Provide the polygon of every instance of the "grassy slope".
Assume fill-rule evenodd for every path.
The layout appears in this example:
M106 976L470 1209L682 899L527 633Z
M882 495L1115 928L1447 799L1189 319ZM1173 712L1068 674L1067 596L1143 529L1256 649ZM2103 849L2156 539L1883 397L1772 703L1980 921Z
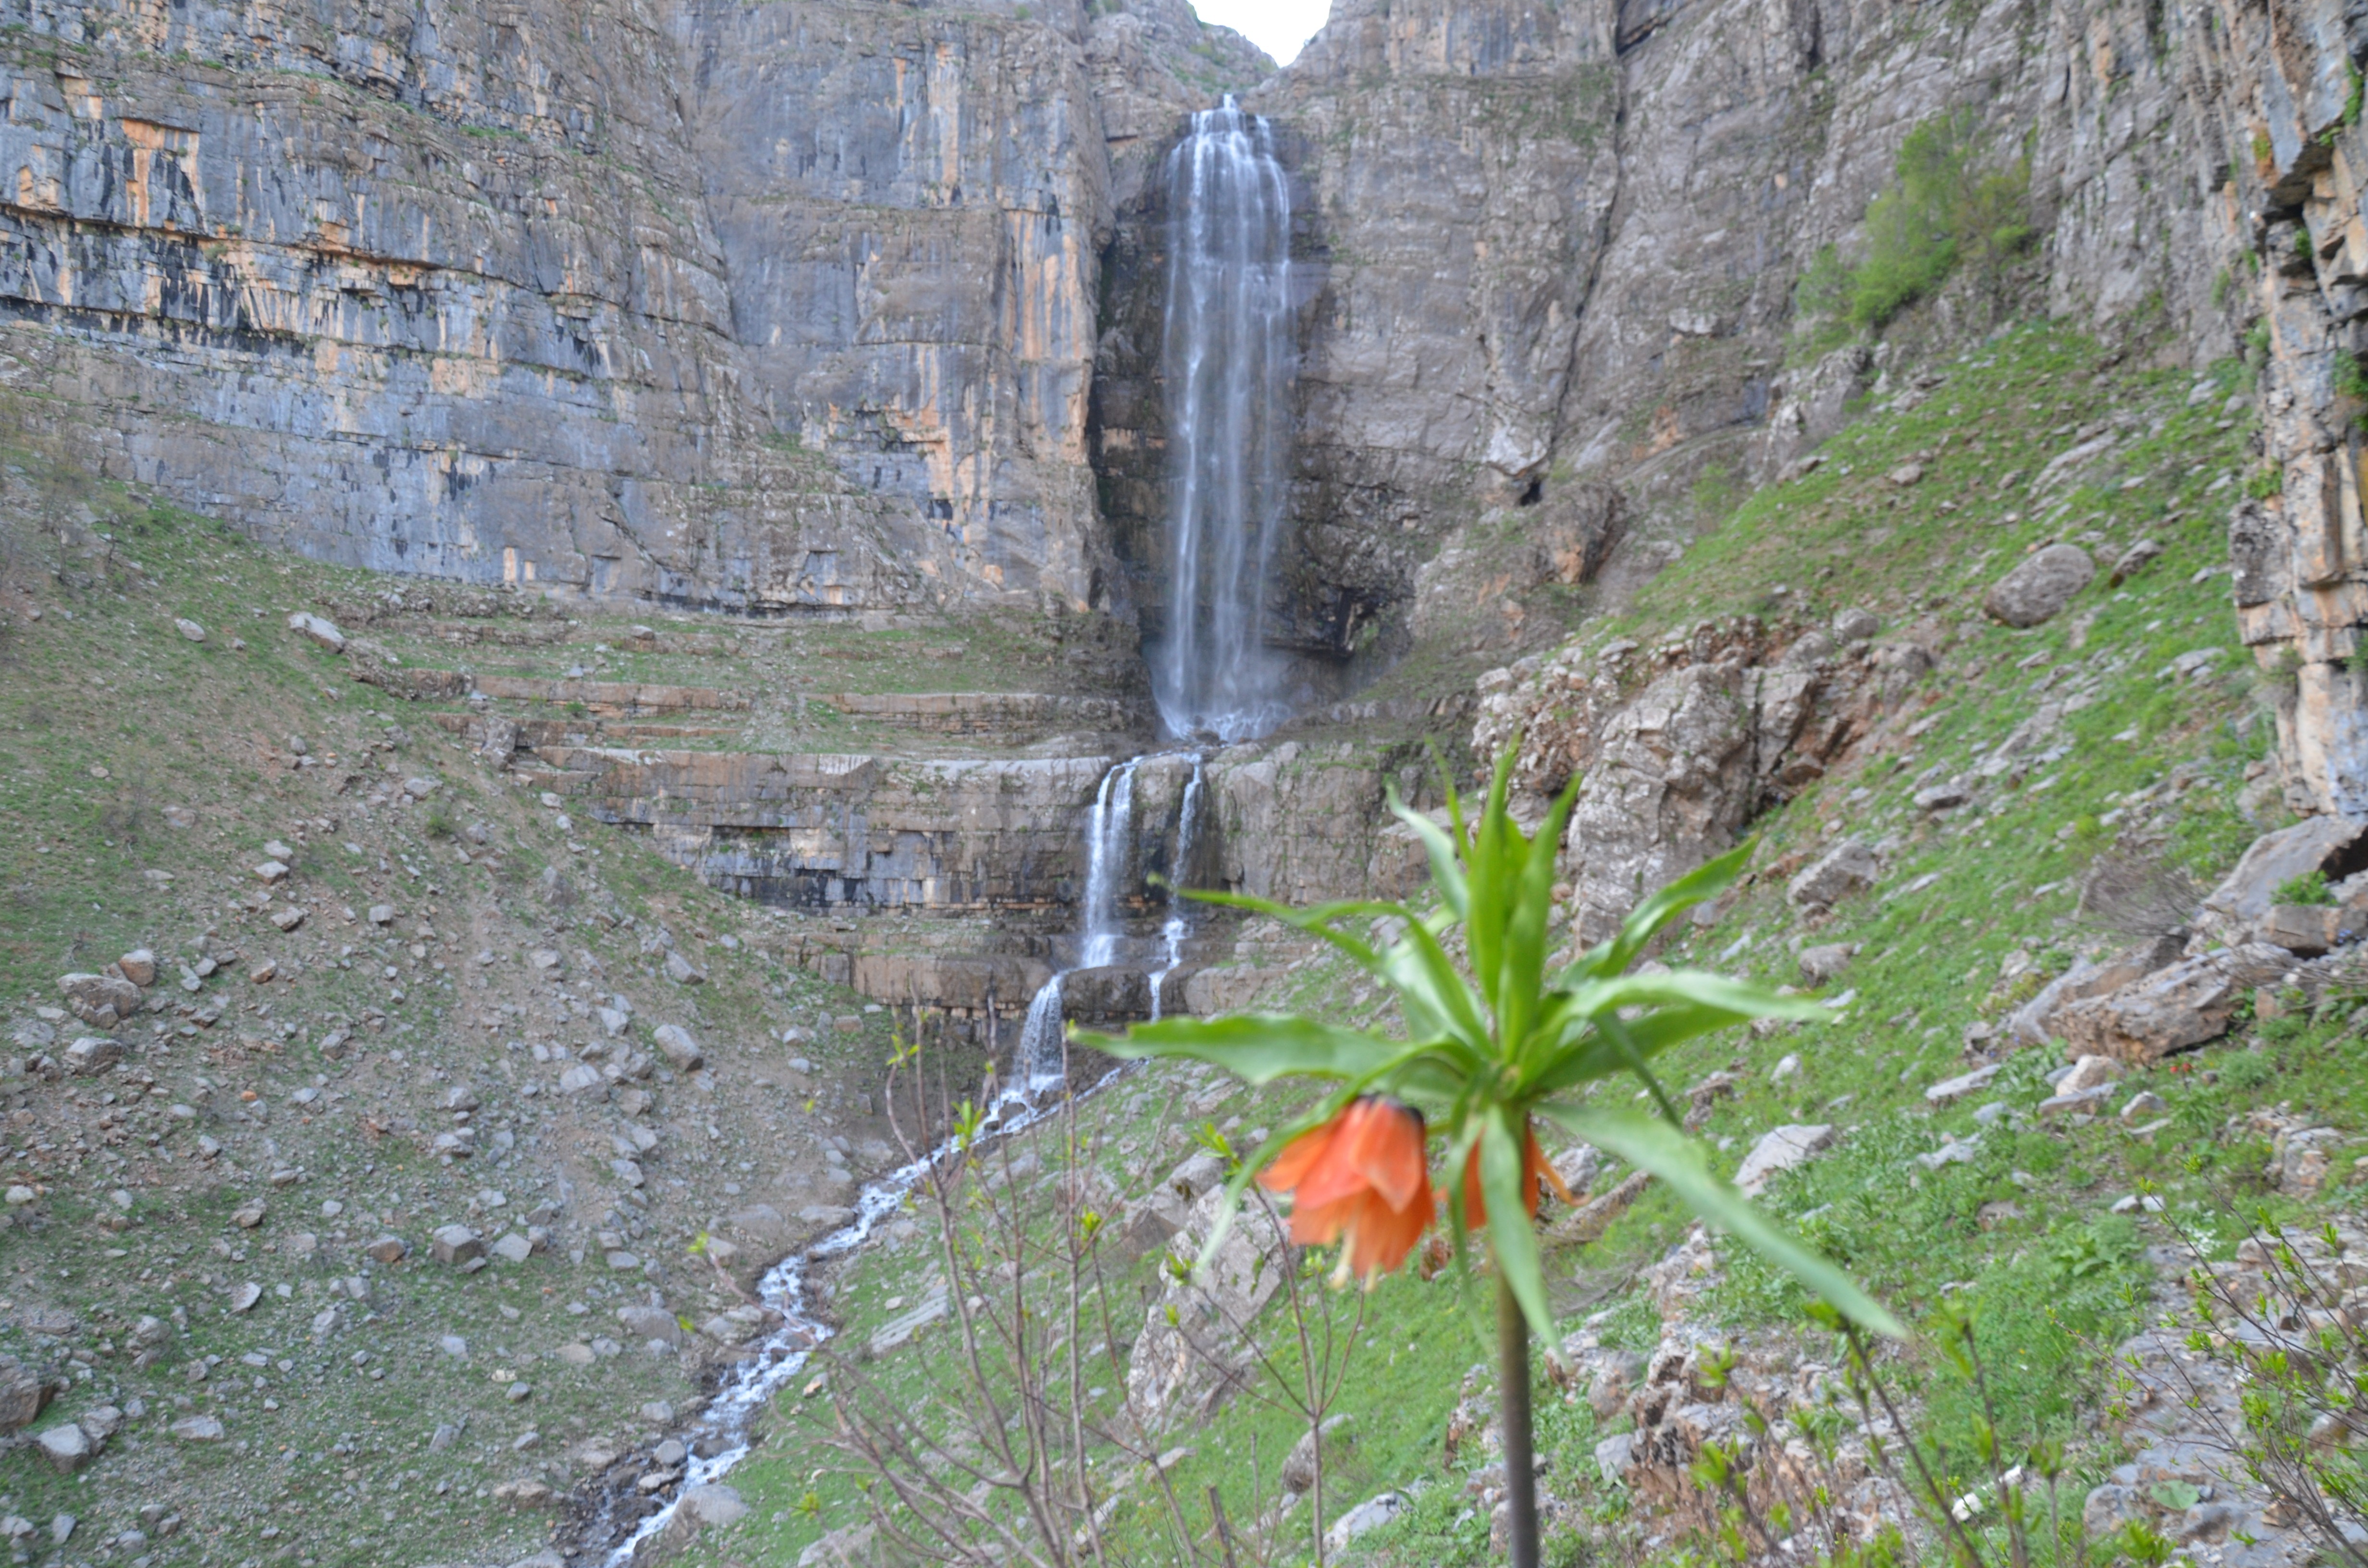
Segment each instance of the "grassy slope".
M6 453L0 538L0 1020L13 1029L57 1002L57 976L147 945L163 960L162 1011L132 1021L126 1072L102 1079L0 1079L8 1116L0 1179L42 1189L0 1233L0 1349L69 1379L43 1424L139 1399L147 1409L79 1476L57 1476L28 1450L0 1463L0 1513L79 1516L74 1555L131 1528L151 1502L181 1514L185 1528L149 1546L158 1562L501 1561L542 1544L555 1515L487 1502L493 1485L538 1476L564 1491L578 1479L563 1452L580 1438L632 1439L653 1430L643 1402L694 1398L699 1368L632 1346L580 1369L550 1358L563 1343L622 1334L613 1310L661 1288L668 1307L698 1322L734 1301L684 1248L720 1216L757 1199L795 1210L772 1176L812 1162L821 1136L876 1131L848 1106L884 1057L886 1025L847 994L722 942L748 914L628 839L592 837L452 746L416 707L349 680L341 664L284 630L285 612L384 584L260 551L219 526ZM612 1105L562 1103L529 1047L598 1036L560 993L630 994L641 1049L656 1022L685 1022L708 1046L716 1094L660 1072L644 1205L629 1201L609 1165L626 1119ZM431 1228L459 1220L495 1235L545 1202L559 1209L550 1253L464 1278L418 1261L386 1268L362 1259L359 1245L390 1228L424 1254ZM305 925L285 936L241 904L269 839L290 842ZM453 1121L437 1103L456 1084L477 1088L483 1153L439 1161L420 1146ZM182 1308L188 1320L151 1369L133 1367L130 1325ZM243 955L189 995L176 978L206 936ZM660 927L711 974L696 994L660 979ZM429 808L368 803L387 782L427 774L442 781ZM193 1412L220 1416L229 1440L208 1448L175 1442L165 1424ZM662 1267L655 1281L603 1266L602 1228ZM26 1322L36 1306L74 1313L72 1334L36 1336ZM315 1049L334 1027L350 1029L361 1056L333 1062ZM261 1304L233 1315L226 1291L250 1279L265 1288ZM384 901L401 912L385 931L344 915ZM597 626L536 667L591 658ZM256 1195L271 1211L255 1231L228 1217ZM564 954L555 985L527 957L545 946ZM313 1314L344 1301L347 1322L316 1336ZM458 1443L430 1450L435 1426L467 1420ZM282 972L266 986L245 977L266 957ZM202 644L176 633L176 616L207 628ZM187 1376L196 1358L221 1358L202 1384ZM310 1257L287 1250L299 1232L320 1238ZM489 829L482 846L452 834L475 822ZM793 1053L818 1060L811 1079L786 1066ZM294 767L290 734L323 766ZM443 1335L468 1341L466 1358L438 1349ZM54 1049L87 1031L63 1019ZM513 1403L504 1372L533 1389ZM792 1024L819 1038L781 1044Z
M2006 334L1952 364L1919 407L1872 409L1826 446L1827 463L1808 479L1756 494L1588 641L1665 635L1719 613L1873 608L1895 636L1922 617L1946 652L1908 701L1925 710L1917 739L1860 757L1763 821L1760 868L1855 832L1889 845L1884 886L1815 921L1789 910L1772 870L1669 956L1797 984L1800 943L1860 943L1834 1022L1807 1031L1704 1040L1666 1064L1673 1086L1732 1067L1740 1082L1705 1128L1733 1163L1771 1125L1830 1120L1844 1133L1836 1150L1773 1187L1768 1199L1912 1317L1951 1300L1973 1306L2009 1435L2074 1437L2091 1472L2114 1458L2089 1432L2105 1393L2100 1358L2133 1320L2127 1291L2146 1282L2139 1224L2107 1210L2141 1178L2157 1181L2183 1222L2225 1228L2227 1199L2260 1200L2261 1144L2229 1119L2275 1098L2343 1129L2368 1124L2338 1021L2268 1025L2129 1080L2169 1101L2170 1125L2139 1139L2110 1118L2077 1131L1976 1127L1974 1110L1993 1099L2025 1108L2043 1096L2053 1052L2021 1052L1986 1093L1936 1111L1921 1090L1963 1068L1964 1027L2001 1017L2074 956L2125 940L2075 913L2080 872L2109 848L2208 879L2277 817L2239 807L2246 770L2271 746L2248 657L2235 646L2219 523L2245 460L2250 417L2222 411L2242 373L2226 365L2203 380L2100 364L2092 344L2044 326ZM1397 1276L1367 1297L1363 1363L1344 1400L1360 1436L1334 1479L1336 1508L1385 1486L1425 1485L1416 1515L1360 1547L1389 1563L1480 1561L1485 1531L1441 1459L1446 1423L1466 1369L1486 1359L1485 1301L1451 1273L1429 1284ZM860 1515L856 1495L815 1444L815 1398L734 1479L758 1509L743 1534L702 1547L701 1562L768 1562ZM1654 1192L1595 1246L1549 1259L1564 1303L1613 1340L1649 1348L1660 1324L1631 1280L1686 1233L1685 1216ZM1995 626L1977 612L1980 593L2029 549L2051 538L2084 542L2106 563L2140 536L2165 543L2165 556L2118 590L2100 577L2061 618L2027 632ZM1251 1456L1268 1473L1296 1434L1292 1419L1245 1398L1175 1438L1193 1448L1174 1476L1187 1499L1217 1484L1235 1520L1254 1517ZM2094 695L2065 718L2064 753L1994 790L1985 809L1928 818L1908 802L1919 778L1965 772L2049 696L2085 688ZM1144 1191L1190 1150L1180 1127L1149 1149L1163 1096L1144 1092L1090 1108L1110 1177L1128 1195ZM1541 1389L1553 1489L1607 1521L1625 1509L1593 1476L1594 1414ZM2137 428L2079 488L2034 508L2027 479L2090 421L2134 415ZM916 1248L869 1257L851 1270L836 1307L859 1332L935 1266ZM1713 1305L1739 1334L1797 1324L1799 1301L1748 1260L1731 1262ZM1373 1010L1356 977L1313 961L1269 1000L1338 1016ZM1911 1366L1939 1437L1962 1438L1970 1414L1962 1388ZM939 1379L923 1339L871 1373L905 1398L924 1398ZM1282 1108L1246 1094L1206 1105L1219 1126L1269 1123ZM1928 1173L1912 1157L1981 1131L1976 1158ZM2219 660L2193 681L2163 673L2174 656L2217 648ZM1926 477L1903 490L1884 475L1913 457Z

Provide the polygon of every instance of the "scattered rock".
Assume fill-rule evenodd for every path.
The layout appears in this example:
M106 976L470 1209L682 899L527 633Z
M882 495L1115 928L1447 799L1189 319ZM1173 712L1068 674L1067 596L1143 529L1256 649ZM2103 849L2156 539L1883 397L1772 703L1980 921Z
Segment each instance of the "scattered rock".
M2125 1103L2119 1113L2119 1119L2125 1122L2134 1123L2143 1119L2162 1114L2169 1109L2167 1102L2159 1096L2150 1091L2141 1091Z
M435 1262L457 1267L484 1256L485 1252L484 1244L478 1233L465 1225L451 1224L434 1230L431 1238L431 1255Z
M157 970L156 960L152 950L143 948L126 953L117 960L117 967L127 980L136 986L144 988L154 983Z
M290 614L287 622L289 629L298 632L332 653L343 653L347 645L347 639L339 628L326 619L306 612Z
M1881 622L1873 613L1861 607L1849 607L1838 613L1832 623L1832 634L1838 642L1847 644L1862 642L1873 637L1880 630Z
M242 1229L254 1229L262 1223L268 1213L268 1205L264 1199L255 1199L241 1206L232 1216L233 1222Z
M290 873L290 868L285 863L277 859L268 859L253 868L254 874L266 884L276 884L285 880Z
M2060 1007L2051 1020L2052 1031L2066 1041L2074 1053L2108 1056L2128 1062L2149 1062L2224 1034L2242 995L2255 986L2277 983L2294 964L2294 955L2274 946L2250 944L2181 960L2122 989Z
M68 1011L83 1022L100 1028L111 1028L138 1010L142 1000L141 989L127 978L113 974L71 973L61 977L60 985Z
M671 1064L677 1070L687 1072L703 1065L703 1052L693 1038L681 1026L667 1024L659 1026L653 1033L654 1041Z
M176 618L174 624L179 634L191 642L203 643L207 639L207 631L201 624L185 618Z
M1923 465L1914 462L1907 462L1896 467L1890 471L1887 477L1893 485L1902 488L1911 487L1920 482L1925 473Z
M1858 951L1858 945L1853 943L1836 943L1807 948L1800 953L1798 962L1803 978L1811 985L1822 987L1839 978Z
M234 1313L244 1313L251 1309L263 1298L263 1288L259 1283L249 1281L241 1284L233 1289L229 1299L229 1311Z
M1880 864L1872 847L1860 839L1852 836L1797 874L1788 885L1787 898L1794 906L1810 910L1828 907L1851 894L1872 887L1880 874Z
M2087 1054L2077 1058L2070 1072L2053 1085L2057 1095L2077 1095L2118 1081L2123 1070L2121 1062L2111 1057L2096 1054Z
M388 1233L378 1237L365 1246L365 1256L382 1265L392 1265L402 1261L409 1253L408 1244L400 1237Z
M226 1435L224 1426L219 1419L209 1415L195 1415L173 1421L169 1429L174 1437L186 1442L215 1442L222 1440Z
M678 984L689 985L703 984L707 978L705 972L694 965L678 950L669 949L665 961L665 971L668 978Z
M1325 1535L1326 1546L1336 1551L1345 1549L1348 1543L1360 1536L1392 1522L1412 1506L1403 1494L1394 1491L1383 1493L1349 1509L1329 1527Z
M1973 799L1974 788L1971 780L1958 778L1917 790L1912 797L1913 803L1918 810L1930 812L1949 811L1964 805Z
M1924 1091L1927 1101L1936 1105L1951 1103L1972 1094L1986 1086L1998 1074L2003 1064L1994 1062L1930 1085Z
M1774 1128L1760 1137L1736 1173L1735 1185L1748 1196L1758 1196L1776 1175L1800 1166L1834 1142L1834 1130L1830 1124L1793 1124Z
M524 1264L533 1256L533 1247L528 1237L515 1232L509 1232L495 1240L489 1249L492 1256L513 1264Z
M73 1075L97 1075L120 1063L124 1054L123 1046L114 1040L105 1037L84 1037L74 1041L63 1053L66 1071Z
M734 1489L723 1484L710 1483L685 1488L678 1500L678 1517L686 1517L701 1528L726 1528L743 1517L750 1511Z
M1996 619L2014 628L2036 627L2055 616L2093 579L2097 567L2086 551L2073 545L2056 544L2044 548L2023 561L1991 587L1984 601L1984 609Z
M19 1430L39 1417L50 1396L50 1384L12 1356L0 1356L0 1434Z
M43 1459L61 1474L72 1474L96 1451L90 1438L78 1424L63 1423L47 1428L37 1434L35 1440Z
M2115 560L2109 572L2109 587L2118 587L2164 553L2165 546L2158 541L2148 537L2135 542Z

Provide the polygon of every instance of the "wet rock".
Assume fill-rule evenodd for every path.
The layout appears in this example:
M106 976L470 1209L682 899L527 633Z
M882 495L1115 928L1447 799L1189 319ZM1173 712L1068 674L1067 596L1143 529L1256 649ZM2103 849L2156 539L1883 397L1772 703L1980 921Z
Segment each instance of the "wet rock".
M2040 625L2061 612L2095 576L2096 565L2086 551L2073 545L2056 544L2046 547L2023 561L1991 587L1984 600L1984 610L2004 624L2020 629Z

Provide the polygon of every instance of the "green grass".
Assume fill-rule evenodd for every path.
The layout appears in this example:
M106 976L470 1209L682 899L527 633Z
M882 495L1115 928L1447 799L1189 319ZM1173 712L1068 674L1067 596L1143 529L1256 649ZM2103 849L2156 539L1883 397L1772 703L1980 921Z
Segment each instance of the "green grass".
M2104 854L2200 880L2214 877L2281 813L2245 806L2246 772L2273 743L2226 608L2217 521L2250 429L2219 410L2245 376L2234 363L2198 378L2101 364L2097 346L2052 327L2019 327L1935 369L1947 377L1909 408L1875 407L1824 447L1824 464L1804 481L1753 494L1584 642L1660 641L1713 616L1748 613L1816 620L1858 605L1940 650L1941 669L1910 688L1884 738L1762 819L1754 880L1710 927L1692 930L1662 955L1799 986L1798 943L1856 942L1860 954L1833 991L1854 994L1828 1025L1701 1041L1664 1063L1673 1087L1732 1068L1737 1091L1714 1104L1702 1133L1737 1163L1761 1131L1787 1121L1829 1121L1841 1132L1835 1149L1772 1186L1766 1199L1917 1322L1969 1310L2004 1432L2016 1443L2068 1437L2082 1475L2119 1457L2097 1435L2110 1348L2136 1324L2153 1275L2141 1249L2152 1228L2108 1210L2142 1181L2156 1182L2177 1217L2213 1229L2230 1200L2294 1210L2261 1187L2262 1140L2232 1128L2262 1098L2289 1098L2338 1128L2368 1128L2368 1107L2340 1068L2352 1041L2344 1017L2275 1023L2126 1080L2168 1100L2169 1125L2137 1138L2111 1115L2068 1131L2031 1118L2055 1052L2021 1051L1983 1094L1935 1108L1924 1087L1964 1070L1967 1027L1992 1028L2078 953L2109 951L2131 939L2078 910L2083 878ZM1466 1370L1488 1361L1486 1303L1452 1271L1431 1283L1394 1276L1364 1300L1367 1347L1345 1403L1360 1434L1336 1479L1335 1511L1385 1487L1421 1486L1410 1516L1359 1547L1367 1561L1406 1564L1486 1562L1486 1531L1442 1444ZM770 1440L734 1478L758 1510L751 1534L693 1554L699 1562L786 1554L860 1515L853 1482L820 1460L811 1426L815 1403L782 1413ZM1549 1258L1572 1327L1591 1319L1601 1343L1649 1349L1662 1326L1650 1300L1622 1284L1684 1236L1691 1221L1656 1190L1590 1247ZM2103 575L2055 621L2017 632L1978 613L1987 586L2044 540L2082 541L2104 566L2142 536L2161 541L2165 554L2117 588ZM1265 1466L1297 1437L1289 1421L1245 1396L1176 1437L1195 1449L1174 1472L1178 1494L1196 1502L1214 1483L1233 1518L1247 1517L1250 1454ZM1593 1476L1594 1413L1543 1382L1538 1392L1551 1486L1599 1531L1627 1528L1629 1500ZM1850 833L1884 845L1886 872L1878 890L1811 920L1784 903L1782 868ZM1795 1288L1746 1256L1723 1255L1724 1276L1700 1309L1740 1338L1804 1335ZM1933 816L1911 803L1921 783L1970 772L2045 700L2068 708L2049 748L1988 782L1985 809ZM1892 1366L1932 1443L1963 1459L1975 1413L1970 1390L1942 1364L1911 1357ZM1260 1004L1363 1018L1380 1005L1350 974L1319 957L1274 984ZM923 1254L880 1252L854 1264L836 1308L860 1329L882 1301L909 1293ZM2132 426L2095 472L2033 502L2029 478L2098 420ZM1163 1156L1129 1149L1111 1169L1123 1192L1141 1192L1187 1151L1178 1140ZM922 1399L939 1373L910 1348L882 1374L903 1397ZM1243 1092L1209 1110L1217 1122L1270 1122L1286 1106ZM1093 1126L1139 1139L1151 1110L1091 1109ZM1968 1164L1920 1165L1946 1136L1980 1140ZM2203 648L2218 655L2191 678L2165 673L2173 658ZM1925 472L1907 489L1886 476L1911 460ZM1974 1113L1995 1101L2017 1113L1990 1126Z

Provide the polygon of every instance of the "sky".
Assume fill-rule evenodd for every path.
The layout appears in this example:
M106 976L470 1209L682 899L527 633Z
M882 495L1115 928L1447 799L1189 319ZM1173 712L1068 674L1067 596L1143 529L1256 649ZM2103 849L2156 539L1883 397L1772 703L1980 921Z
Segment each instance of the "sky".
M1320 29L1329 15L1329 0L1194 0L1194 10L1204 22L1227 27L1240 32L1273 58L1279 65L1290 63L1308 38Z

